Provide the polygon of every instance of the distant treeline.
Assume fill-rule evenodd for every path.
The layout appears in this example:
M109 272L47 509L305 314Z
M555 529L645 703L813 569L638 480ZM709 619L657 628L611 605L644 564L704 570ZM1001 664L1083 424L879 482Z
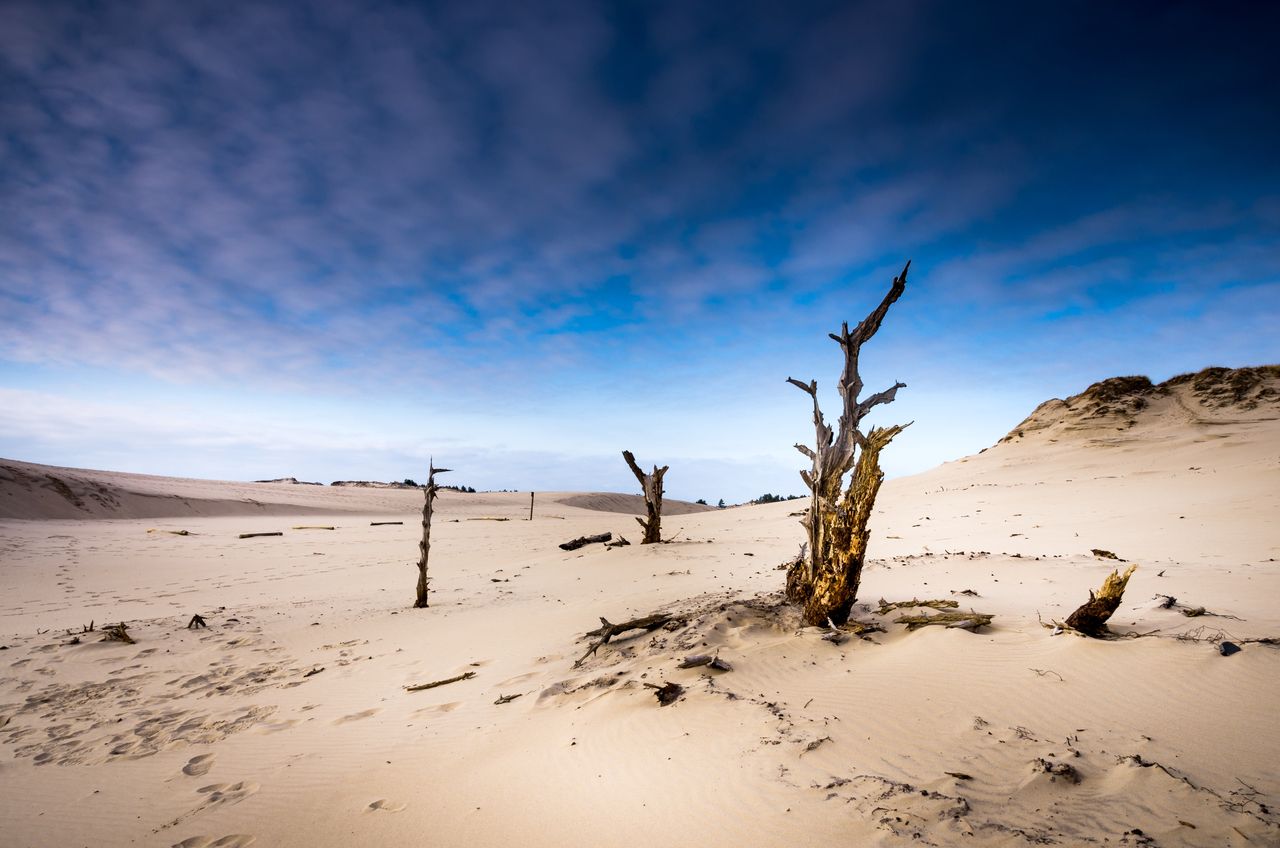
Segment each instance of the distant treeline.
M753 504L762 504L780 502L800 499L805 496L795 495L782 496L769 493L766 493L749 502Z

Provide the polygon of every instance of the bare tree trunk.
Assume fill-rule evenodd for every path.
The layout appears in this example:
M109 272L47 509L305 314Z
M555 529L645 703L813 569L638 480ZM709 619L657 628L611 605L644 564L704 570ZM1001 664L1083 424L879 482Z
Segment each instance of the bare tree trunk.
M661 517L663 490L663 477L669 466L659 468L655 465L652 472L647 474L637 465L634 455L626 449L622 453L628 465L641 484L649 520L635 518L643 530L643 538L640 544L645 544L661 542Z
M831 338L840 344L846 360L838 387L843 403L837 432L826 423L818 401L816 380L805 383L789 377L788 381L811 396L816 437L814 447L797 444L796 448L813 462L811 469L799 473L811 492L810 508L802 522L807 534L808 558L795 564L787 573L787 598L804 608L803 619L809 625L844 624L855 601L869 535L867 526L883 475L878 460L880 451L909 424L874 429L866 436L858 429L861 419L875 406L892 402L902 382L859 401L863 385L858 369L859 348L877 332L889 308L905 290L909 261L878 307L851 332L846 322ZM850 470L855 471L846 491L844 481Z
M426 486L424 488L424 504L421 523L423 535L419 544L420 556L417 566L419 571L416 589L415 608L428 608L428 589L429 585L428 564L430 545L430 534L433 506L438 490L434 480L434 474L447 472L451 469L435 468L432 462L429 466L429 473Z

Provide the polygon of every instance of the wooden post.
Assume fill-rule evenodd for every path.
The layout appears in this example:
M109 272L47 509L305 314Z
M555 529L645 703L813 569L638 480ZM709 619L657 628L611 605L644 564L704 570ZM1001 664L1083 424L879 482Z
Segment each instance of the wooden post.
M428 563L430 544L430 536L433 502L437 495L438 489L434 480L434 474L447 472L451 469L435 468L432 459L429 463L428 481L424 489L424 504L421 523L423 535L419 544L420 556L417 566L419 572L416 589L415 608L428 608Z
M816 437L814 447L797 444L795 448L812 461L812 469L799 472L811 494L809 509L802 523L808 534L808 557L787 571L787 599L804 607L803 619L808 625L844 624L856 599L868 538L867 525L883 474L878 465L879 452L908 424L875 429L865 436L859 429L860 420L875 406L892 402L903 383L897 382L891 387L859 401L863 383L858 371L859 348L877 332L889 308L905 290L909 261L877 308L851 331L845 322L839 334L829 334L841 346L845 361L838 388L843 404L837 431L826 423L818 401L816 380L806 383L789 377L787 381L811 396ZM846 491L844 479L851 469L854 473Z
M628 465L641 484L649 520L636 517L644 532L641 544L662 542L660 526L663 492L663 476L670 466L664 466L660 469L655 465L650 473L643 472L637 464L634 455L626 449L622 453Z
M534 501L535 493L531 491L530 494L530 503L529 520L532 521L533 519L534 505Z

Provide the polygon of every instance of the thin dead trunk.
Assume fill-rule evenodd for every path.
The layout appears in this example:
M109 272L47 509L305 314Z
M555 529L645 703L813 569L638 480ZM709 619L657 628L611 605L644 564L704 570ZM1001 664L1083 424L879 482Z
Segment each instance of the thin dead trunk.
M423 535L419 544L420 556L417 566L419 571L416 590L415 608L428 608L428 593L429 589L428 566L430 543L430 535L433 506L438 490L434 478L435 473L446 473L451 469L436 468L430 463L427 483L424 489L424 504L421 523Z
M635 517L643 529L643 538L640 544L645 544L661 542L661 516L663 492L663 477L669 466L659 468L655 465L652 472L647 474L637 465L634 455L625 449L622 453L628 465L641 484L648 516L647 520Z
M788 570L786 592L790 602L803 606L805 624L821 626L830 622L844 624L856 599L869 535L867 526L883 476L879 463L879 452L909 424L875 429L865 436L858 428L862 418L877 405L891 403L904 383L898 383L863 400L858 399L864 385L858 371L859 348L877 332L889 308L905 290L909 261L878 307L850 332L847 323L830 337L841 345L845 360L838 388L843 403L837 431L826 423L818 401L816 380L807 383L788 377L788 381L811 396L816 439L813 447L797 444L796 448L812 461L811 469L799 472L811 494L809 509L802 522L807 534L808 557ZM853 476L846 491L844 478L852 470Z

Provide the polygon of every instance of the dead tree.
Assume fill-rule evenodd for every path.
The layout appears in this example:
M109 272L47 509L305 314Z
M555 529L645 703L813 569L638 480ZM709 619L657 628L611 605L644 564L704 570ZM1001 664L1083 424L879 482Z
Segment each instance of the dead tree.
M421 523L423 536L419 544L420 556L417 566L419 571L416 589L415 608L428 608L428 563L433 502L437 496L438 488L434 480L434 474L447 472L451 469L437 468L430 461L427 483L424 487L424 504Z
M812 461L812 468L799 473L811 492L810 506L802 522L808 534L808 557L799 560L788 570L786 592L789 601L803 607L803 620L810 625L844 624L856 599L869 536L867 526L883 476L878 455L907 425L874 428L865 434L858 428L863 417L875 406L892 402L904 383L900 382L863 400L858 399L864 385L857 368L860 349L878 330L889 308L905 290L909 261L878 307L851 331L845 322L839 334L829 334L841 346L845 360L838 388L844 403L836 432L826 423L818 402L817 381L787 380L811 396L816 436L814 448L799 444L795 447ZM844 480L850 470L854 471L846 490Z
M634 455L625 449L622 454L632 472L640 482L648 516L648 520L635 517L643 530L642 544L662 542L660 528L663 492L663 476L670 466L659 468L655 465L652 472L647 474L637 465Z

